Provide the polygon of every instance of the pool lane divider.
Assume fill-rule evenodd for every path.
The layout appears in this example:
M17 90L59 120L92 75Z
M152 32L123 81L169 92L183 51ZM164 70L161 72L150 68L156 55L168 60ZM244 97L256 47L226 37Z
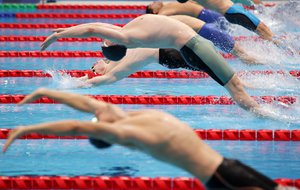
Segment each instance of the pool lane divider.
M85 9L92 10L90 9L101 10L145 10L147 6L143 5L102 5L78 4L77 5L71 4L29 4L9 3L2 3L4 4L0 4L0 10L12 10L17 9L21 10L28 9L49 10L50 8L50 10L54 9L55 10L59 9L68 10Z
M0 57L58 57L63 58L82 57L95 57L102 58L104 57L102 53L103 52L97 51L0 51ZM233 59L236 57L229 53L224 53L220 52L221 55L226 59Z
M48 37L46 36L0 36L0 41L5 42L42 42ZM67 42L102 42L102 38L90 37L88 38L61 38L56 41ZM257 36L236 36L238 37L234 37L234 39L239 41L248 40L252 40L256 41L261 40L263 39ZM74 25L75 27L75 24L71 24Z
M130 78L156 78L179 79L198 79L209 78L208 74L202 71L191 71L183 70L179 71L175 70L158 70L154 71L148 70L143 71L139 71L132 74L127 77ZM0 70L0 78L3 77L52 77L50 74L42 70ZM266 76L274 74L289 75L298 78L300 77L300 70L293 70L288 72L282 71L263 70L261 71L258 70L256 71L238 72L238 75L264 75ZM57 72L63 75L66 74L72 77L81 77L86 75L91 78L102 75L98 74L94 74L91 70L59 70Z
M7 18L26 19L43 19L41 18L56 19L58 18L63 19L130 19L128 18L132 19L142 15L143 14L83 14L69 13L71 14L65 13L0 13L0 18Z
M261 129L256 130L254 129L198 129L194 129L194 131L198 136L200 138L204 140L223 140L238 141L236 140L243 141L300 141L300 130L298 129L294 130L278 129L279 130ZM39 140L44 139L53 140L57 139L58 140L64 140L69 139L78 140L87 139L87 136L63 136L47 135L43 135L32 133L33 134L28 134L21 137L18 139L27 140ZM6 129L2 128L0 131L0 139L7 139L9 131L13 129Z
M118 176L111 177L105 176L90 177L90 176L22 176L16 176L12 177L6 176L0 176L0 190L17 189L25 189L38 190L45 189L60 190L64 189L99 190L205 190L204 186L199 180L195 178L183 177L177 177L173 178L169 177L146 177L140 176L136 177ZM283 186L288 186L293 187L300 188L300 179L278 178L273 181Z
M19 29L46 29L61 28L65 28L75 26L79 24L68 24L50 23L41 24L25 23L0 23L0 28L4 28ZM114 25L122 27L125 24L114 24Z
M85 95L97 100L106 102L114 104L127 104L150 105L231 105L235 104L231 97L225 96L214 96L216 95L202 96L198 95L194 96L182 95L179 96L169 95L112 95ZM250 96L255 100L261 103L269 104L276 102L280 102L284 108L289 105L293 104L297 101L297 97L293 96ZM18 103L25 98L26 95L20 95L2 94L0 97L0 104L14 104ZM52 99L47 97L43 97L30 104L58 104Z
M8 3L2 3L4 4L0 4L0 10L5 10L20 9L24 10L25 9L40 9L38 10L44 9L42 10L52 9L56 10L59 9L72 10L81 9L85 9L92 10L90 9L101 10L116 10L120 9L120 10L124 9L128 9L139 10L139 9L143 10L147 9L145 5L101 5L79 4L75 5L65 4L36 4ZM275 3L264 3L265 8L266 7L272 7L276 5ZM255 7L244 7L249 9L253 9Z

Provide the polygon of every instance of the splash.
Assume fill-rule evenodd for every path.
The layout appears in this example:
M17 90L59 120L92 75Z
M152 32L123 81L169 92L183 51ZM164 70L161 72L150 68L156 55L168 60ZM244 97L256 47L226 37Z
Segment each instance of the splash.
M278 5L275 9L270 15L271 16L276 19L280 21L285 25L283 26L287 26L290 28L294 26L294 27L298 27L298 32L299 30L300 23L299 19L300 7L300 3L296 1L289 1L289 2L281 4Z
M242 72L244 73L239 73L239 76L243 82L244 82L246 87L254 89L260 89L266 91L284 92L286 93L287 92L299 95L300 85L299 81L296 77L292 76L287 72L283 72L270 74L257 74L250 72Z
M258 40L252 41L254 40L247 40L239 41L239 45L246 51L248 55L252 56L257 59L260 63L262 63L271 67L276 67L280 66L282 68L292 69L300 67L299 66L300 59L299 52L298 48L299 50L298 44L295 43L293 38L297 38L294 36L290 36L292 37L286 37L286 38L281 44L283 45L275 45L274 43L266 41Z
M281 102L275 101L270 104L261 104L262 109L268 119L269 118L274 119L274 120L292 124L299 124L300 122L300 109L299 98L297 98L296 102L293 104L289 105Z
M50 74L52 76L53 82L53 86L58 89L70 89L82 87L87 88L91 87L93 85L89 84L87 85L82 79L78 78L72 77L69 75L65 73L62 74L61 72L53 70L47 70L46 72Z
M253 13L269 26L273 32L278 33L285 32L287 29L294 32L299 31L300 22L299 19L300 7L300 3L296 1L287 1L289 2L282 3L278 3L278 5L274 7L265 7L261 5L256 5L254 10Z

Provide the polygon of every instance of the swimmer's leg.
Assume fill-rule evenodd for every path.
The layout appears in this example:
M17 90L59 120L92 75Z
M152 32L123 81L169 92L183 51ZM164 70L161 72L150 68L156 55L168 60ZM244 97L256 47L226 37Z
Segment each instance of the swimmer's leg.
M234 72L230 66L225 60L217 51L212 42L207 40L200 36L196 35L190 40L185 44L186 45L179 50L181 54L188 65L198 70L202 70L206 72L218 83L223 86L231 79L234 74Z
M207 23L212 23L216 22L220 20L220 18L223 18L224 16L217 12L203 8L199 14L197 18Z
M214 80L227 89L235 101L243 108L247 110L255 110L259 108L259 106L246 92L243 87L243 85L238 78L235 73L230 66L220 54L216 50L211 42L197 35L185 44L186 45L179 50L181 54L189 65L199 70L202 70L208 73Z
M222 50L229 53L230 52L231 52L235 44L233 37L226 33L216 28L215 24L205 24L198 32L199 35L213 42L213 44Z
M251 31L254 31L264 39L268 40L272 40L273 34L267 26L262 22L254 15L246 10L241 6L237 5L232 5L227 11L224 15L227 20L232 23L240 25Z

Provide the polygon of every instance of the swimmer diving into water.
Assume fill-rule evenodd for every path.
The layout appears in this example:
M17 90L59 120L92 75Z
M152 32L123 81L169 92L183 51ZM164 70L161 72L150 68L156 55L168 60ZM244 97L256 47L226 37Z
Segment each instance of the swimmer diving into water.
M122 28L109 24L103 23L83 24L65 29L58 29L42 43L41 48L43 50L45 49L59 38L70 37L88 37L93 36L102 38L111 41L113 44L108 47L102 47L102 51L105 57L113 61L117 61L123 58L126 54L127 48L172 48L179 51L189 66L194 68L203 70L209 74L213 79L226 88L233 98L241 107L254 113L260 116L269 116L267 111L261 108L262 107L246 93L241 82L235 73L221 55L217 52L212 43L199 36L193 29L183 23L169 17L160 15L154 15L148 14L137 17L123 27ZM161 27L152 27L157 24Z
M18 104L23 104L31 102L45 96L83 112L93 113L99 122L71 120L58 121L27 126L21 126L14 129L10 132L7 140L3 148L4 154L17 138L30 133L47 134L62 136L88 136L91 144L100 149L107 148L114 144L116 144L143 152L160 161L173 165L189 172L206 185L207 189L228 189L232 190L241 189L258 190L256 189L273 190L280 190L284 188L262 174L236 160L224 157L204 143L187 124L182 122L170 114L161 111L153 110L139 110L126 112L119 107L115 105L96 100L86 96L53 90L43 89L39 89L26 97Z
M273 35L271 31L261 20L251 13L243 8L243 7L236 4L229 0L195 0L199 5L191 1L185 0L177 0L182 3L173 2L165 3L157 1L147 6L146 13L166 15L187 15L195 17L208 23L219 21L222 15L231 23L240 25L247 29L256 33L262 38L266 40L272 41ZM204 9L203 6L207 8L209 9Z

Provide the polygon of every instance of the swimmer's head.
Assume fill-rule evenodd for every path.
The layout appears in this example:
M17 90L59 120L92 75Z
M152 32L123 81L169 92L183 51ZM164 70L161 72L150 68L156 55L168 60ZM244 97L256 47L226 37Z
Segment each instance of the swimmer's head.
M91 71L95 74L105 75L103 74L107 73L108 69L108 65L110 62L111 61L105 58L100 60L99 60L91 67Z
M105 57L110 60L114 61L118 61L122 59L126 54L127 50L126 46L122 45L114 44L107 40L105 40L102 47L102 52Z
M158 14L162 7L163 7L163 3L158 1L156 2L154 2L147 6L146 9L146 14Z
M180 3L185 3L189 0L176 0Z
M94 146L99 149L101 149L108 148L112 146L113 145L102 140L93 138L89 138L89 142Z
M90 137L89 140L90 143L97 148L101 149L106 148L108 148L113 145L102 140L93 138ZM93 123L97 123L98 121L99 120L95 117L91 120Z

